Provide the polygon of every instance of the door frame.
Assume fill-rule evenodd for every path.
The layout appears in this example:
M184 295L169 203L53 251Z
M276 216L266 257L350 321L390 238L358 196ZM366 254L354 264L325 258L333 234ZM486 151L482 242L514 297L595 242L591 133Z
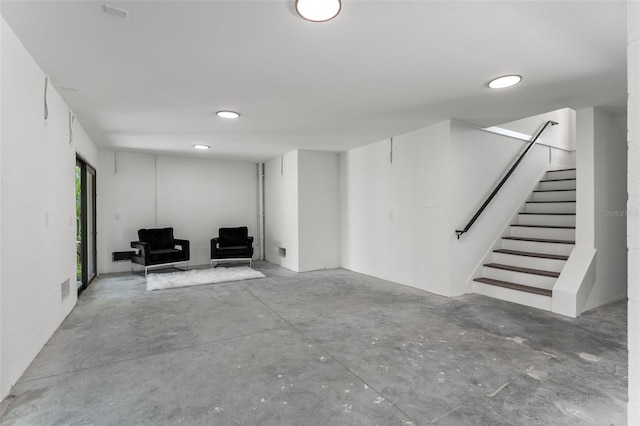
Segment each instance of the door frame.
M80 261L82 265L81 284L78 285L78 295L88 287L97 275L97 231L96 227L97 223L96 198L96 169L92 166L80 155L76 153L76 167L80 167L81 203L81 216L79 221L81 240L81 252ZM88 200L87 176L89 173L93 176L91 184L90 192L93 196L91 200ZM89 240L87 236L89 221L91 221L91 229L93 229L92 247L89 247ZM93 213L89 219L87 212L88 212L89 203L91 203L91 210ZM89 259L93 259L93 265L88 264ZM89 270L93 271L89 276ZM91 251L92 256L88 256Z

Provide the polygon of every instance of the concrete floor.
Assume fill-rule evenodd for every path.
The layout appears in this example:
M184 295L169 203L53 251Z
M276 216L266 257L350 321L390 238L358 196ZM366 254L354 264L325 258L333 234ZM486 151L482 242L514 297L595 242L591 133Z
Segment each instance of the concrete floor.
M147 293L140 276L116 275L99 277L80 298L79 303L28 369L2 406L1 425L325 425L626 425L627 386L626 302L618 302L587 313L575 320L477 295L448 299L341 269L296 274L263 261L254 263L268 278Z

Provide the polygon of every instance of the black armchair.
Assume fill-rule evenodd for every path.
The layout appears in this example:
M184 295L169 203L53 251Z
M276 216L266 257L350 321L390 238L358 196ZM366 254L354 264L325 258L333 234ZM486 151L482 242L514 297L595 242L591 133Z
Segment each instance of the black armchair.
M188 240L179 239L175 239L173 235L173 228L143 229L138 230L139 241L131 242L131 247L138 251L131 259L132 263L143 265L146 279L149 268L154 267L172 266L181 263L186 263L188 270L190 257L190 246Z
M211 239L211 267L220 263L224 263L230 261L238 261L243 260L248 262L251 267L253 252L253 237L248 235L248 231L247 227L235 227L233 228L219 228L219 237Z

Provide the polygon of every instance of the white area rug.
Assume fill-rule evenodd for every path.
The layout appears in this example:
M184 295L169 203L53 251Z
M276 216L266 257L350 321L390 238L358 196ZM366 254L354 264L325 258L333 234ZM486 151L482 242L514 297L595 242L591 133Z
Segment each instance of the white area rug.
M147 290L155 290L218 283L245 280L266 277L261 273L247 266L240 266L238 267L219 267L208 269L192 269L194 270L158 274L160 273L149 274L147 277Z

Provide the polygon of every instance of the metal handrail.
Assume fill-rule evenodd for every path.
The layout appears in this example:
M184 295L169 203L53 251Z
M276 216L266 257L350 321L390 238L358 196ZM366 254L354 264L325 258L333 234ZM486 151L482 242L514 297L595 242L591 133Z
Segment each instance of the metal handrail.
M530 142L528 146L513 165L493 191L467 224L462 230L456 230L457 237L459 240L461 235L469 231L469 230L496 195L514 171L517 168L524 157L534 145L540 136L549 125L558 125L556 121L548 120L541 128Z

